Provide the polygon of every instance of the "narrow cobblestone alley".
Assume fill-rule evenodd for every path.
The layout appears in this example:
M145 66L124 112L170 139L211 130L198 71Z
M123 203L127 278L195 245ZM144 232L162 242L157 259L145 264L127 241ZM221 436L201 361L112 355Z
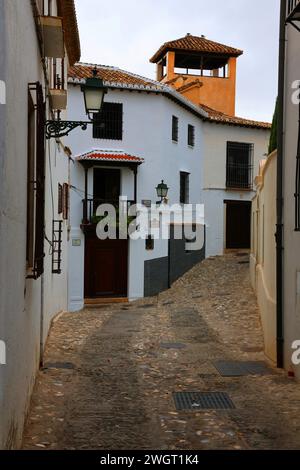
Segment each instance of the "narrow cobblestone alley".
M44 370L39 372L24 437L23 449L177 449L259 449L300 448L300 386L292 379L287 378L286 374L271 367L268 374L237 377L222 377L213 365L214 360L265 361L262 334L256 302L249 280L248 255L230 254L223 257L210 258L197 266L174 284L171 289L156 297L128 304L105 305L100 308L89 309L73 314L64 314L54 323L46 349ZM228 393L236 409L217 411L205 410L177 411L171 394L181 391L219 391Z

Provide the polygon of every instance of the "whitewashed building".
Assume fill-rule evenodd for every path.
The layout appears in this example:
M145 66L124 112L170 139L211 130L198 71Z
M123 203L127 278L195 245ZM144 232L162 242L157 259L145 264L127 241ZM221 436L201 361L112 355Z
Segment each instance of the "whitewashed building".
M279 89L278 112L279 116L278 131L277 204L277 270L276 274L277 284L277 335L277 362L279 367L284 367L300 379L300 223L300 146L299 105L300 70L299 58L300 46L300 0L281 1L281 29L279 67Z
M61 141L45 140L45 121L58 118L56 109L63 109L65 105L68 67L80 58L80 48L74 4L74 0L0 0L0 199L1 203L0 218L0 334L1 348L5 347L6 358L0 366L0 449L19 447L24 422L37 370L43 358L43 351L51 322L55 315L67 309L68 218L69 155Z
M169 287L173 281L205 256L205 247L199 251L191 252L185 249L185 240L155 240L152 244L145 240L125 242L106 246L97 238L92 224L96 205L100 202L116 201L121 197L139 203L157 202L156 187L163 179L169 188L168 198L170 204L188 203L205 205L206 240L206 256L221 254L227 248L250 248L250 203L252 196L252 175L266 151L270 128L268 124L228 116L203 105L199 106L167 84L151 80L113 67L88 64L75 64L69 72L69 111L76 120L84 120L84 106L80 86L87 77L91 77L95 66L108 89L102 111L93 126L88 126L87 132L75 131L69 136L68 142L73 151L74 163L71 170L71 228L69 278L69 309L76 310L82 308L86 299L116 296L132 299L155 294ZM228 246L228 236L226 230L226 219L231 228L231 233L240 241L240 224L236 224L238 217L244 217L242 234L246 234L238 246ZM242 154L242 168L238 165L228 169L227 161L235 158L236 152ZM231 148L234 154L228 157Z
M117 203L120 195L133 202L155 204L157 200L156 187L163 179L169 188L168 196L169 204L201 202L203 142L198 118L205 117L206 113L169 88L151 80L111 67L97 66L98 76L104 79L108 91L99 120L104 127L89 126L86 132L74 131L68 140L73 150L74 163L71 172L72 185L71 192L71 224L69 293L71 310L82 308L85 297L92 298L99 296L121 296L132 299L154 294L168 287L173 279L204 257L204 252L185 253L184 246L175 252L181 257L179 265L177 260L169 261L169 240L154 240L152 244L144 240L112 241L112 246L96 238L95 227L83 224L85 217L83 200L88 192L88 223L94 215L94 203L107 202ZM78 121L84 119L84 107L80 85L92 72L94 66L80 64L72 67L69 80L69 110ZM85 187L85 171L87 183L87 191Z

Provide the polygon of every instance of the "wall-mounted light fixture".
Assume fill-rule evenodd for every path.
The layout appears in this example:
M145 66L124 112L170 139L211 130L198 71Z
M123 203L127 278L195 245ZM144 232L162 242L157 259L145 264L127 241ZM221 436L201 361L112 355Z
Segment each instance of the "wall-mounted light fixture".
M161 203L163 200L163 199L167 197L168 192L169 188L168 187L164 182L164 180L162 180L160 184L156 187L157 196L161 198Z
M93 123L93 115L100 113L104 100L104 96L107 92L107 88L103 85L103 80L97 77L98 71L96 67L93 71L93 77L87 79L85 84L80 87L84 95L85 109L90 121L64 121L59 119L46 121L45 127L46 139L55 138L59 138L67 135L74 129L80 126L82 130L86 130L88 125Z

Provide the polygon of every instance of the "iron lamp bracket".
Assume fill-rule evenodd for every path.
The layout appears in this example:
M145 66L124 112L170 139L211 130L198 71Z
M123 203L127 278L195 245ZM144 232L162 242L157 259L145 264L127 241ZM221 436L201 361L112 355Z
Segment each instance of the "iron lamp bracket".
M94 123L91 121L74 121L52 120L48 120L45 124L45 131L46 139L56 138L57 139L68 135L74 129L79 127L83 130L86 130L88 125Z

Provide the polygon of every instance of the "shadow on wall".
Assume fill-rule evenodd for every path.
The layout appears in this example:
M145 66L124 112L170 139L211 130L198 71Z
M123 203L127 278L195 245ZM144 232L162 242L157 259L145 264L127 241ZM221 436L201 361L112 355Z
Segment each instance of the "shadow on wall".
M174 232L174 225L171 225L170 230L169 251L168 256L151 260L145 261L144 270L144 296L148 297L156 295L165 290L171 287L174 282L198 263L205 259L206 231L205 226L201 226L201 237L204 243L200 243L201 249L195 250L191 250L191 243L183 237L182 239L175 239Z

